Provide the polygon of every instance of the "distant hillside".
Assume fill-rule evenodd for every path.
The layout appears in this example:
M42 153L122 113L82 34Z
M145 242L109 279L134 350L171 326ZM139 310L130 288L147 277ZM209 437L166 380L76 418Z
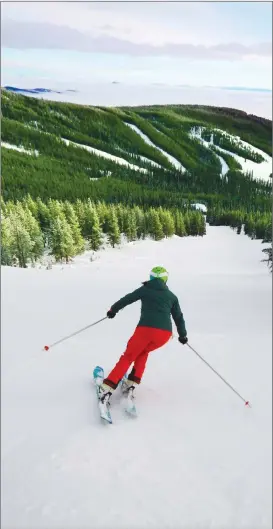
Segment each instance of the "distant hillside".
M272 187L272 121L234 109L192 105L181 105L109 108L46 101L33 97L16 94L11 90L2 90L2 196L4 200L21 201L27 196L47 202L52 199L73 203L90 199L93 203L122 204L132 208L140 207L145 211L152 207L186 210L194 203L204 204L208 209L208 219L211 224L228 224L240 231L243 223L251 237L269 238L269 225L271 221Z

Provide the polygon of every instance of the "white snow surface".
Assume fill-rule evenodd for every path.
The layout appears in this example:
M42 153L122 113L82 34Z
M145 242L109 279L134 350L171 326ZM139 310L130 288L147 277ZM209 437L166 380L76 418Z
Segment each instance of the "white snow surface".
M272 181L269 175L272 173L272 158L261 150L244 141L238 136L234 136L220 129L215 128L215 130L225 135L229 138L238 142L242 144L242 145L263 156L264 160L263 162L259 163L254 162L250 160L244 158L232 152L226 150L216 145L217 149L232 156L235 160L239 162L242 167L243 172L251 172L254 178L270 182ZM213 139L213 132L209 142L205 141L201 136L202 127L198 127L191 130L190 135L197 138L207 147L214 144ZM215 152L214 154L225 163L225 167L222 162L222 175L226 174L228 170L228 166L224 160L218 155Z
M133 124L132 124L125 122L123 123L128 126L138 134L142 137L142 138L148 145L152 146L158 150L169 160L171 164L175 166L175 168L183 172L187 171L186 170L182 164L171 155L166 152L152 142L147 135L142 132L138 127Z
M22 146L18 146L11 144L10 144L7 142L2 142L1 140L1 147L2 147L24 153L29 155L33 155L38 156L39 154L40 153L36 150L28 150L26 149Z
M140 156L140 159L144 161L149 163L155 167L162 168L162 166L152 160L149 159L143 156Z
M1 400L2 522L2 529L255 529L272 529L272 426L271 275L262 259L262 243L234 233L229 227L207 227L207 235L202 238L189 237L131 243L120 249L105 250L92 264L85 255L75 258L74 266L55 267L51 270L25 269L2 267L2 396ZM151 353L142 383L137 390L138 419L125 418L118 395L114 395L112 409L113 425L101 425L92 380L93 367L97 364L104 366L106 375L117 361L138 321L139 303L126 307L114 320L107 320L45 352L43 347L103 317L113 302L139 286L154 265L165 265L170 272L169 287L179 298L186 322L190 344L253 405L249 408L186 346L173 339L164 347Z
M254 152L260 154L264 159L264 161L260 163L253 162L235 154L228 151L225 151L234 157L241 165L244 172L251 172L254 178L260 179L266 181L272 181L269 175L272 173L272 157L271 157L263 151L242 140L239 136L233 136L224 131L220 129L214 129L219 132L225 135L229 138L235 140L240 143L247 148L249 148ZM220 150L225 152L221 147Z
M78 147L82 148L98 156L100 156L115 162L116 163L120 165L124 165L134 170L141 171L139 172L147 173L148 169L142 168L134 164L129 163L128 161L122 158L115 156L111 154L86 145L76 143L67 139L63 138L62 139L66 144L67 145L71 144L77 147Z
M200 210L204 213L207 213L207 207L202 203L193 203L190 205L196 208L194 209Z

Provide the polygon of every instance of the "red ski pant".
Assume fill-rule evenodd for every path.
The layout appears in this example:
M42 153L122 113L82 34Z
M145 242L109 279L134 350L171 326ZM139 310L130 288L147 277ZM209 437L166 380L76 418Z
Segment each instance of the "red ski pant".
M115 389L120 381L127 371L132 363L134 363L133 368L128 378L138 383L140 383L146 364L149 353L154 350L159 348L167 343L172 335L171 331L159 329L151 327L139 326L136 329L133 335L127 343L127 347L124 353L120 358L115 367L104 381L108 385Z

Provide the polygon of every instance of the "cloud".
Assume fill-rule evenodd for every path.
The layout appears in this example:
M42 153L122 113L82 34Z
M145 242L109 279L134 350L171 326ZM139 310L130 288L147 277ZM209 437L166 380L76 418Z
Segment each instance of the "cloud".
M272 53L270 42L263 42L247 45L236 42L208 45L171 42L160 45L156 45L148 43L138 43L106 34L95 36L92 33L65 26L44 22L22 22L9 19L2 21L2 33L1 37L2 47L17 49L48 49L71 50L80 52L116 54L134 56L187 58L199 60L241 60L255 57L270 58Z

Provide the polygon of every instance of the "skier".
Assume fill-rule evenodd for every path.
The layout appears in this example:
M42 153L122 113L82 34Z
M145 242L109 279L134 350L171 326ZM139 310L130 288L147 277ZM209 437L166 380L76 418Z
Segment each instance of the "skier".
M107 313L107 318L114 318L119 311L125 307L141 299L141 317L133 335L128 342L126 350L108 376L103 381L99 388L98 396L101 403L106 404L122 379L122 392L126 395L130 390L134 390L137 384L140 384L145 368L147 359L150 352L161 347L167 343L172 335L172 330L171 315L176 325L179 336L179 340L183 345L188 342L184 318L180 308L178 299L169 289L166 284L168 279L168 273L165 268L158 266L153 268L150 274L150 280L142 283L142 286L133 292L126 295L114 304ZM123 378L132 363L134 364L128 378Z

